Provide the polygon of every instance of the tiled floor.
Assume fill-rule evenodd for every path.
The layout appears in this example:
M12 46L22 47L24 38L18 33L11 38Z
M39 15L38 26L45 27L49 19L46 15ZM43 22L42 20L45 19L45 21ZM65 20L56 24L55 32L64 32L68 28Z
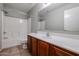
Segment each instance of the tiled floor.
M28 50L29 49L24 49L20 47L22 46L17 46L13 47L10 48L6 49L5 49L0 52L0 56L31 56Z

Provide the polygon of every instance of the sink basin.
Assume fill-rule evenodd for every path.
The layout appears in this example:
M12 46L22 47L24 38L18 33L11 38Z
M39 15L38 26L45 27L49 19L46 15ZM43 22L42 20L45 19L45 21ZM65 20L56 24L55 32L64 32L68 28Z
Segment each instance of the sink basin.
M50 36L42 36L43 38L48 39L52 39L52 37Z
M37 31L37 33L36 34L46 39L52 39L52 38L49 34L48 32Z

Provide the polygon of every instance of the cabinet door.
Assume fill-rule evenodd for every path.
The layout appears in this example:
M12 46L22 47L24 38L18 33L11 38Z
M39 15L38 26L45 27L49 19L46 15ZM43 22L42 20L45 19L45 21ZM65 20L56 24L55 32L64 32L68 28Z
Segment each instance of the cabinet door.
M31 51L32 53L32 48L31 39L32 37L28 35L27 38L27 47L30 53Z
M49 47L48 43L38 40L38 56L48 56L49 51Z
M68 53L68 52L56 47L54 47L55 51L55 56L74 56L72 54Z
M50 56L54 56L54 47L55 46L51 45L49 47L49 54Z
M32 38L32 54L33 56L37 56L37 39L33 38Z

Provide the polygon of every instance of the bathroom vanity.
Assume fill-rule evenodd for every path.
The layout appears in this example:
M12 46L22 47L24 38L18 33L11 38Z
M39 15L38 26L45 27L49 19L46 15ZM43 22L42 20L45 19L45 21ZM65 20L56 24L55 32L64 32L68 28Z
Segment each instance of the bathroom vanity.
M67 41L69 39L65 38L64 40L63 38L65 37L63 37L55 36L51 38L50 37L46 37L35 33L32 33L28 35L28 39L27 44L28 49L31 54L31 55L36 56L79 56L79 49L78 51L79 46L75 44L79 44L77 40L77 42L72 39L69 40L71 40L77 43L73 44L71 41L71 43ZM63 41L61 40L63 39ZM66 42L66 43L65 44L65 42ZM72 46L71 47L71 45L72 45Z

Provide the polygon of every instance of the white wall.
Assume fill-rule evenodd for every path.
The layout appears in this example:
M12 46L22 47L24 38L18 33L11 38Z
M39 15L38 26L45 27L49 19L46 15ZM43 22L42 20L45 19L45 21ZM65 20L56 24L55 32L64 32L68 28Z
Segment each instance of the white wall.
M64 15L62 10L57 10L53 11L47 15L46 16L45 18L46 22L46 26L45 26L47 30L64 30L64 19L63 15Z
M0 2L0 48L1 50L2 42L2 13L1 8L2 10L2 4Z
M64 30L73 31L79 31L79 7L75 7L77 8L74 8L64 11Z
M2 12L0 10L0 49L1 47L2 43L1 45L2 41Z
M12 17L20 18L25 19L27 18L27 13L24 12L17 9L15 9L11 7L9 7L5 5L3 5L4 9L4 10L8 12L6 15Z
M5 9L8 13L5 15L12 17L21 18L22 19L26 19L27 17L27 13L21 12L21 11L8 8L6 9Z
M28 34L31 33L31 18L27 19L27 32Z
M79 7L79 4L78 3L75 3L71 4L67 4L69 5L62 6L58 8L56 8L56 9L51 11L46 14L45 13L44 19L46 20L46 24L45 28L48 30L64 30L64 11L71 8L75 7Z
M38 22L38 30L45 30L45 21L40 21L42 22Z
M41 7L41 4L39 4L35 5L29 12L28 15L30 16L31 20L31 32L36 32L38 29L38 18L39 20L38 14Z

